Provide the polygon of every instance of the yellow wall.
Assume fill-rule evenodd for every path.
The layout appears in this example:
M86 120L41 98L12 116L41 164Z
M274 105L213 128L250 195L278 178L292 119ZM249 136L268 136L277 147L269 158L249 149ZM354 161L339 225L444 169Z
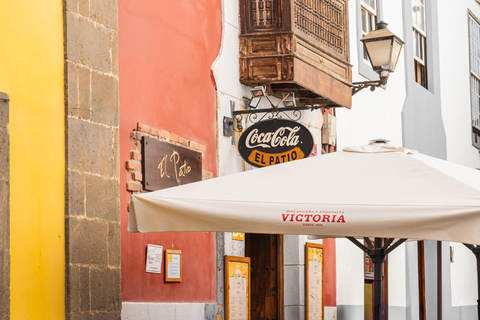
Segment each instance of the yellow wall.
M62 0L0 0L0 91L7 93L10 97L10 126L11 196L10 200L11 238L11 320L48 319L64 319L64 184L65 170L63 62L63 27Z

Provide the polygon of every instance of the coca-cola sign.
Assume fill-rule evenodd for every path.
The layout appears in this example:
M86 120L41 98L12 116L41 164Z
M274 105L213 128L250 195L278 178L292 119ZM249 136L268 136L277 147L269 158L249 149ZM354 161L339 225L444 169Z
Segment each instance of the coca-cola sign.
M312 135L306 127L299 123L292 121L280 119L274 119L260 122L253 125L246 129L240 137L238 143L238 149L243 159L251 165L259 167L263 167L305 158L309 156L312 150L314 144Z

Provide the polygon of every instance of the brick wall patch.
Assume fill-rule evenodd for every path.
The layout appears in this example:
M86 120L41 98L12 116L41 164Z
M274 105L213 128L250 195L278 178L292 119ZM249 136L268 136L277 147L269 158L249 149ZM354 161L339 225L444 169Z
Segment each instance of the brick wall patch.
M142 139L144 136L156 139L160 141L168 142L179 146L188 148L202 153L202 158L204 158L207 150L206 146L200 143L170 132L160 128L156 128L143 123L138 123L137 128L130 133L130 138L133 143L133 149L130 150L130 160L127 161L125 165L127 176L126 188L131 194L136 193L143 192L142 181L143 181L142 168ZM213 178L213 172L206 170L202 170L202 180Z

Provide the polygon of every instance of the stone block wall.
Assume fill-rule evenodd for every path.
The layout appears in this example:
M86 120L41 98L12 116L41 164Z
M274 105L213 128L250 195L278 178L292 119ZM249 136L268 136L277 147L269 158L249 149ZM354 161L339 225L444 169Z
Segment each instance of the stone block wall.
M120 319L121 306L120 232L119 173L119 88L117 46L117 0L66 0L64 16L65 51L66 149L66 216L65 220L66 242L66 289L65 293L66 319Z
M174 133L142 123L137 123L137 127L130 132L130 141L132 142L129 159L125 164L126 184L126 188L129 194L139 193L143 191L142 158L142 138L147 137L179 146L191 149L201 153L204 160L207 150L206 146L197 142L178 135ZM217 299L222 302L218 304L188 303L124 303L123 317L127 319L134 319L138 318L147 319L156 319L163 316L169 319L195 319L204 318L210 320L214 320L223 319L223 293L217 293ZM203 169L202 172L202 180L213 178L213 172ZM224 257L222 252L220 255L217 246L217 261L219 258L222 264ZM216 280L220 279L223 285L223 272L221 277ZM130 211L129 201L127 204L127 211ZM217 233L217 235L223 235L223 233Z
M8 129L9 117L9 109L8 96L4 93L0 93L0 222L0 284L0 320L5 320L10 319L10 231L10 213L9 209L10 181L9 142L9 133Z

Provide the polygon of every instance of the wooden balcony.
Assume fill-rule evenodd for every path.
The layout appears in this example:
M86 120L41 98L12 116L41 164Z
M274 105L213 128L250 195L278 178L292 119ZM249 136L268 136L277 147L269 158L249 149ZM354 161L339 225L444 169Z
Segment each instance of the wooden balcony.
M297 99L301 104L330 105L351 108L351 66L349 62L347 0L240 0L240 10L241 32L239 39L240 43L240 83L251 86L264 85L270 88L272 94L280 97L284 94L294 92Z

